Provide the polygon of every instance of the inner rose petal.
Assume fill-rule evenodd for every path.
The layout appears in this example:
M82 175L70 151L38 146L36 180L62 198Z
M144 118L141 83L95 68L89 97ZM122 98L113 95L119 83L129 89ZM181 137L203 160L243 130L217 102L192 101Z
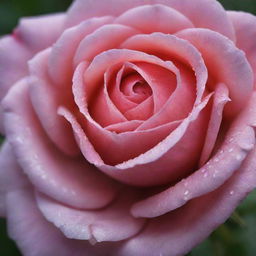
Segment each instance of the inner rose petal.
M132 101L138 104L140 103L152 95L152 91L150 87L143 78L140 74L133 73L127 75L122 79L120 87L121 92L131 101Z
M107 130L91 122L87 122L83 130L73 115L66 110L62 109L60 113L71 123L79 145L86 159L108 175L122 182L139 186L149 186L169 183L187 175L194 170L194 165L198 162L204 139L204 134L206 130L209 111L206 107L211 96L210 94L203 102L194 108L189 116L181 122L174 122L149 130L134 132L130 132L119 134L106 132ZM130 160L114 166L103 162L102 157L108 157L108 159L118 161L126 157ZM144 147L150 143L158 143L156 146L150 145L148 152ZM96 150L95 146L96 144L101 145ZM138 155L132 159L132 154ZM139 155L139 151L144 153Z
M175 90L177 81L176 80L176 76L173 72L160 66L149 63L143 62L136 62L132 63L128 61L125 65L125 66L138 72L146 83L151 90L154 102L154 113L158 111L163 106L174 90Z
M160 57L165 56L165 59L173 61L178 61L185 64L190 66L194 70L196 78L196 91L197 89L195 104L197 104L200 102L205 91L206 82L208 77L207 69L204 63L204 61L199 51L191 44L187 41L179 38L175 36L159 33L155 33L148 35L136 35L126 40L121 46L122 48L129 49L137 51L142 51L148 54L152 54Z
M93 111L93 115L101 125L105 126L123 121L127 121L120 111L115 107L113 103L109 98L107 91L107 75L106 71L110 62L114 66L120 63L128 61L137 62L143 62L152 63L157 65L176 74L177 77L179 73L176 67L169 61L165 62L158 58L141 52L127 50L123 49L124 50L110 50L102 53L95 57L93 61L89 65L85 63L81 63L76 70L74 77L73 90L75 101L81 112L90 122L94 122L94 121L88 110ZM102 107L96 106L98 107L92 108L95 103L95 97L101 93L102 100L97 101ZM108 114L107 116L102 110L104 109ZM113 116L113 118L108 118L108 116ZM104 78L106 82L103 82Z

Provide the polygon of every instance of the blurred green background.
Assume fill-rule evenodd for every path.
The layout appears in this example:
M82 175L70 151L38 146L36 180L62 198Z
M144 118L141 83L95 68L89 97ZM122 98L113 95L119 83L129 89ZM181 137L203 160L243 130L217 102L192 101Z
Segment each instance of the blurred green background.
M256 256L256 191L247 197L247 198L238 208L231 218L224 224L214 231L210 237L186 256ZM71 0L0 0L0 35L10 33L17 23L19 18L23 16L31 16L48 13L63 11L65 11L71 3ZM8 238L6 228L6 221L0 218L0 256L17 256L21 255L13 242ZM256 0L219 0L226 9L241 10L256 14Z

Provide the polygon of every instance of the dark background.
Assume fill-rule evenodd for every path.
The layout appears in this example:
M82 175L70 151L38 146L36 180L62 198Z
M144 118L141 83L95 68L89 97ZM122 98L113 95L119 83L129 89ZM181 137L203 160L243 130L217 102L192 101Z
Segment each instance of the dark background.
M213 232L211 236L191 252L188 256L256 256L256 190L240 205L236 211L228 221ZM0 0L0 35L10 33L17 24L19 17L36 15L62 11L65 11L71 3L71 0ZM6 224L5 220L0 219L0 256L19 256L20 254L14 243L7 238ZM256 0L219 0L226 9L241 10L256 14ZM256 44L256 38L254 39Z

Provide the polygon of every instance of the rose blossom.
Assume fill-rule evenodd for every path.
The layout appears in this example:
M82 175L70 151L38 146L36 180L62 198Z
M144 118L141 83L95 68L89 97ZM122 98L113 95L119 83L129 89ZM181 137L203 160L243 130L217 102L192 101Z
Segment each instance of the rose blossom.
M9 234L15 241L24 255L112 255L133 256L183 255L208 236L215 228L226 220L239 203L256 185L256 160L255 156L256 96L254 89L254 76L256 69L256 18L251 14L240 12L226 12L216 0L75 0L67 13L22 19L12 35L3 37L0 42L0 89L2 102L1 115L2 131L6 138L0 154L0 214L7 218Z

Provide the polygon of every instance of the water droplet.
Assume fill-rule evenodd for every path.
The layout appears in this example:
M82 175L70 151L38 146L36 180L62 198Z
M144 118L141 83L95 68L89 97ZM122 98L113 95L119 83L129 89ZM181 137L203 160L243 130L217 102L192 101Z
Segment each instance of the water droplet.
M24 142L23 138L18 136L17 135L16 140L17 142L21 144L25 143Z
M240 155L236 155L236 158L238 161L242 159L242 156Z
M184 193L184 195L188 195L189 193L189 191L187 189Z
M213 158L215 159L212 161L217 162L220 160L218 158Z
M68 189L64 187L63 186L62 191L65 193L69 192L68 191Z
M230 195L233 195L234 193L234 191L232 189L230 192Z
M208 173L205 173L203 176L205 179L208 175Z
M203 174L206 170L205 169L201 169L201 171Z
M224 152L225 151L221 150L220 149L219 154L223 154Z
M232 151L233 153L233 150L235 149L231 148L227 151L231 153Z
M50 182L53 186L57 186L57 183L52 179L51 178Z
M47 178L48 177L44 174L41 176L43 180L46 180Z

